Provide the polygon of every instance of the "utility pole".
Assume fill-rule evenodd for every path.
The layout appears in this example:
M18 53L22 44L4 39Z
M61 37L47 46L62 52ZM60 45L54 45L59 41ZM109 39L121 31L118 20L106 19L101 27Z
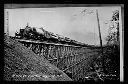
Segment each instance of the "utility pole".
M103 61L102 59L102 66L104 72L104 60L103 53L102 40L101 35L100 26L98 14L98 10L96 8L96 13L98 25L99 35L100 40L101 52L102 57ZM87 9L86 9L81 12L82 13L88 12L87 11ZM89 12L92 13L94 12Z
M102 58L102 62L103 72L104 70L104 60L103 53L102 40L101 35L100 26L98 14L98 10L96 9L97 20L98 24L99 35L100 41L101 50Z

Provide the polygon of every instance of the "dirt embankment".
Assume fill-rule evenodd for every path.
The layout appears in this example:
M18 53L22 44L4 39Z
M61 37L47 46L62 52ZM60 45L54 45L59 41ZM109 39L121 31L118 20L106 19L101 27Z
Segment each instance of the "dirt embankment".
M50 61L47 61L44 57L40 57L30 50L25 47L20 43L13 39L9 37L5 36L4 43L4 54L5 52L4 61L5 64L4 69L4 80L13 81L72 81L72 79L70 78L63 72L53 65L48 62Z

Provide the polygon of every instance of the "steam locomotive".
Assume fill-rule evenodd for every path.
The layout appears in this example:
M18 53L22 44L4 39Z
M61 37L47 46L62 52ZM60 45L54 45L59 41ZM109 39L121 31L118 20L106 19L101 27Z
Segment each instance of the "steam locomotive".
M72 40L69 38L65 37L61 37L61 36L56 34L56 35L43 29L44 28L36 28L34 27L32 28L28 26L26 26L25 29L20 29L20 31L15 33L15 37L19 39L22 39L31 40L29 39L34 40L44 41L56 43L66 44L79 46L83 46L85 45L74 40Z

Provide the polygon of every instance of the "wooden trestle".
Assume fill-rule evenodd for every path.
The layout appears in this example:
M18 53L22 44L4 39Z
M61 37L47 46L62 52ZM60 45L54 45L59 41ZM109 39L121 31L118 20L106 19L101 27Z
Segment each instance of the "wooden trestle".
M77 46L71 45L62 44L52 43L43 42L35 41L28 40L16 39L17 40L25 46L30 49L35 53L40 56L43 56L53 64L59 68L59 69L64 71L65 73L69 73L69 71L72 75L71 76L72 79L77 81L79 78L84 77L86 73L86 69L88 68L89 62L87 62L87 60L91 60L96 58L98 53L93 50L89 49L86 47Z

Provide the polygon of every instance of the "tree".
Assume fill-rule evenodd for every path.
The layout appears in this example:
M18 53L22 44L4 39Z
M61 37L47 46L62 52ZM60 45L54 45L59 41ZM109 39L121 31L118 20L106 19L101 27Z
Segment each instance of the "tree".
M113 11L112 19L110 21L111 23L109 29L109 34L106 39L107 41L107 43L108 45L115 44L119 46L119 10L114 10L116 11Z
M114 12L113 10L112 19L110 21L111 24L109 26L109 34L106 39L107 40L107 44L111 46L107 46L104 50L104 54L105 62L104 60L105 63L107 74L115 74L116 76L115 75L116 80L119 80L120 70L119 72L120 66L120 59L119 61L120 57L120 46L119 45L120 43L119 36L120 38L119 33L119 10L115 10Z

